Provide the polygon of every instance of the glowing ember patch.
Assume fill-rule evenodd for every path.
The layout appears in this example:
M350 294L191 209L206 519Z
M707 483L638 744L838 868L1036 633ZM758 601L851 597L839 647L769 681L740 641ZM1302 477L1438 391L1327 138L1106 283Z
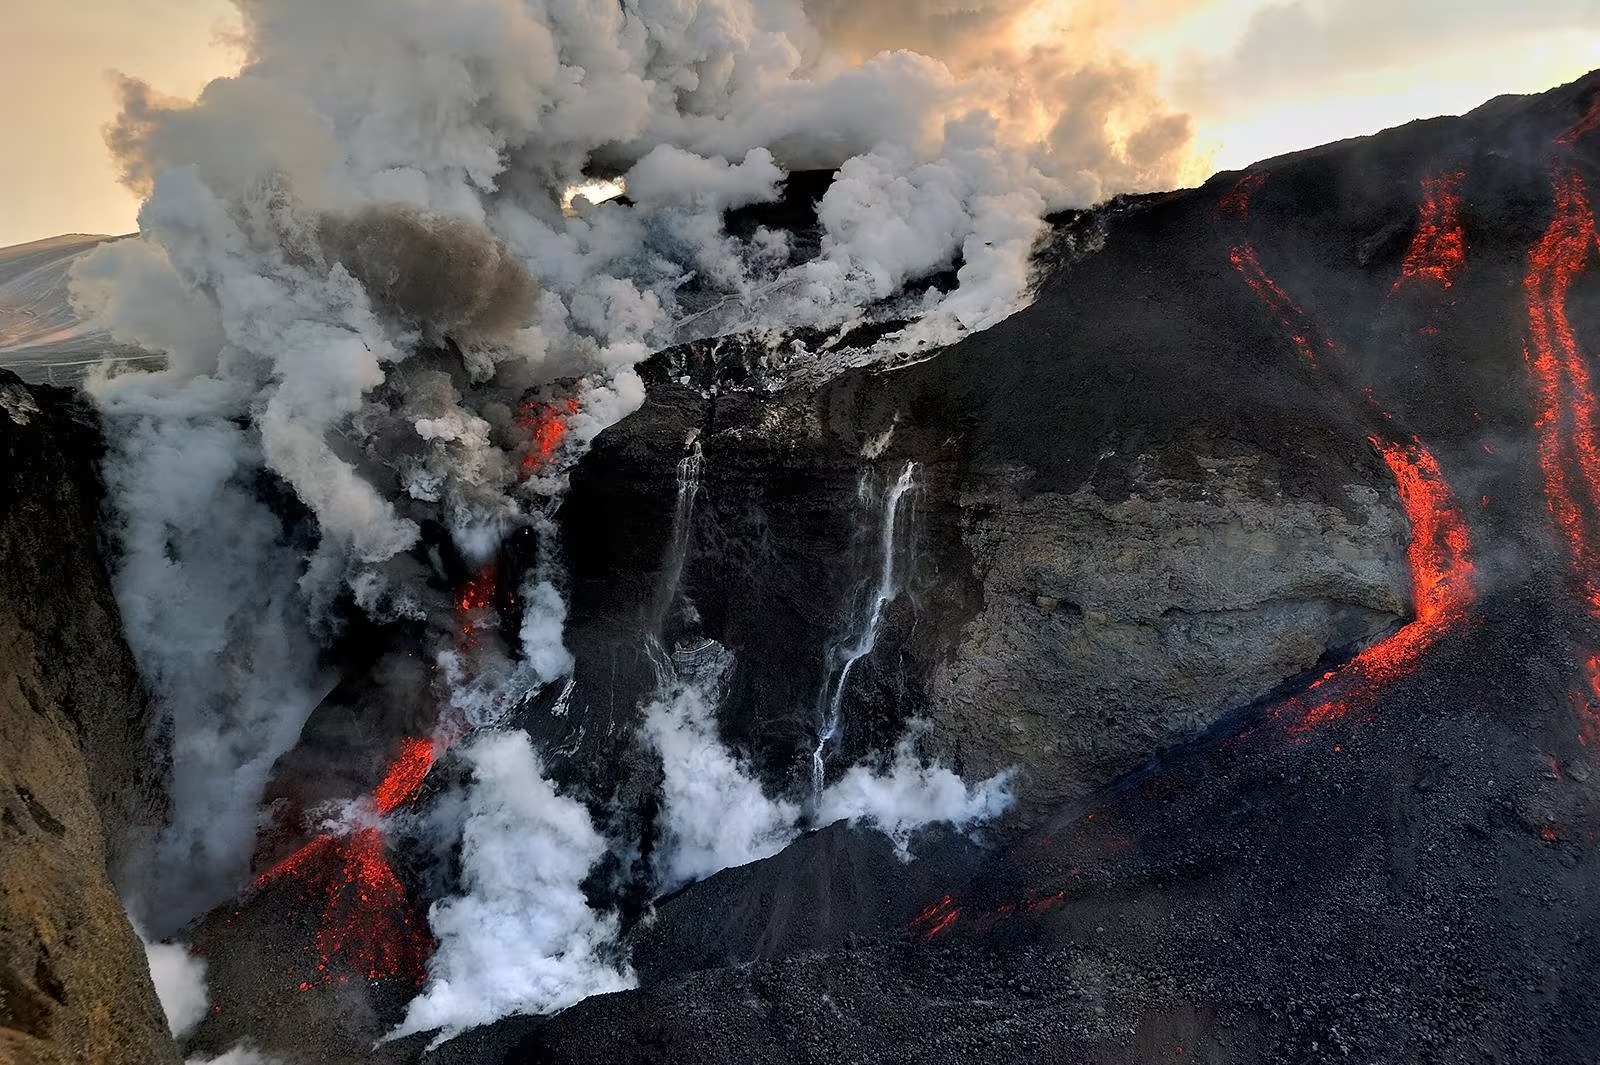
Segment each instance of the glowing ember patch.
M481 629L492 627L496 622L486 617L486 612L493 606L498 589L498 576L496 566L491 564L482 568L467 581L457 593L455 604L456 622L463 649L471 649L477 646L478 640L477 632Z
M1414 670L1421 655L1451 628L1463 621L1474 596L1470 535L1464 519L1434 456L1417 440L1408 445L1390 444L1373 439L1396 481L1400 501L1412 525L1412 538L1407 550L1416 614L1415 619L1389 638L1362 651L1344 667L1321 678L1296 704L1304 707L1302 719L1291 731L1304 732L1346 715L1357 703L1372 699L1382 687Z
M457 593L455 606L458 615L468 615L489 608L493 603L498 584L496 567L492 564L482 568L467 581Z
M521 470L524 478L530 477L548 464L567 435L568 429L567 419L578 413L581 404L575 399L568 399L558 404L531 402L524 404L516 414L516 423L530 434L528 449L521 462Z
M433 741L413 738L404 741L400 754L373 794L374 803L380 815L387 815L412 799L420 788L436 757Z
M1588 134L1600 128L1600 94L1592 98L1585 114L1576 124L1561 135L1557 140L1558 145L1571 146Z
M1264 186L1270 175L1267 171L1247 173L1236 184L1233 189L1219 200L1217 210L1220 216L1229 218L1242 219L1247 218L1250 200L1257 191Z
M430 936L420 927L403 886L387 860L380 830L370 826L347 836L321 835L256 880L258 889L280 882L291 884L307 906L318 910L318 927L312 943L313 971L297 985L300 991L309 990L313 983L327 984L347 981L352 975L371 980L402 979L419 986L425 977L425 962L434 947Z
M937 902L924 909L911 921L910 926L912 930L919 933L925 941L931 940L949 930L961 917L961 908L954 904L952 896L946 895Z
M372 980L404 980L419 986L425 977L425 964L435 945L411 905L404 886L389 863L381 829L369 825L346 835L327 833L318 836L256 878L254 885L258 891L283 882L297 890L303 903L319 912L317 930L313 941L314 973L298 984L298 991L307 991L316 983L344 982L353 975ZM414 798L438 754L434 742L410 737L370 798L379 815L388 815Z
M1423 201L1417 230L1411 242L1402 266L1401 275L1393 286L1397 290L1409 282L1435 283L1448 290L1466 263L1466 238L1461 219L1462 198L1461 191L1467 174L1463 169L1423 179Z
M1243 244L1230 249L1230 261L1259 299L1266 304L1290 339L1295 349L1312 370L1320 370L1319 353L1334 356L1341 354L1341 348L1329 338L1318 335L1305 312L1265 271L1251 245Z
M1573 697L1579 722L1578 737L1580 743L1590 751L1600 755L1600 657L1591 656L1586 663L1584 677L1588 691Z
M1559 835L1555 826L1547 824L1540 827L1540 836L1543 841L1549 843L1553 843L1559 841Z

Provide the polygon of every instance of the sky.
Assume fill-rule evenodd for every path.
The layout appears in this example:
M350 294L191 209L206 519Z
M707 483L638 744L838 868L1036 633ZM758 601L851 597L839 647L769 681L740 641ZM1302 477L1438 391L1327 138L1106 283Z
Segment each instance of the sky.
M1195 180L1277 154L1382 129L1416 118L1463 112L1500 93L1541 91L1600 67L1600 0L1126 0L1112 6L1107 41L1157 68L1167 100L1193 117L1198 152L1190 175ZM228 39L234 9L224 0L7 0L0 55L0 247L69 232L122 233L136 229L137 199L118 184L100 134L114 110L110 71L133 74L170 96L192 97L210 78L236 71L240 56ZM1072 0L1037 0L1041 6L1072 7Z

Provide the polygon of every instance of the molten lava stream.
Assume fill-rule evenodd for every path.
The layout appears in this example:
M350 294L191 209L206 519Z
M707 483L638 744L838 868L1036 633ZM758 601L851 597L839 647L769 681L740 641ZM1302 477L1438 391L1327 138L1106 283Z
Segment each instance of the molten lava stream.
M1313 371L1320 370L1319 353L1335 357L1342 354L1342 348L1331 338L1319 333L1306 313L1267 272L1261 264L1253 245L1247 241L1230 248L1230 262L1260 300L1267 306L1289 337L1295 348ZM1219 203L1218 214L1243 221L1248 218L1251 196L1265 185L1268 173L1247 174Z
M1554 217L1542 238L1529 253L1529 270L1523 284L1529 320L1529 350L1525 353L1531 372L1536 407L1534 425L1549 509L1590 609L1600 614L1600 540L1594 524L1600 513L1600 414L1588 365L1580 350L1566 308L1569 289L1586 264L1597 231L1582 179L1570 166L1561 165L1554 178Z
M1401 503L1412 525L1412 540L1407 550L1416 612L1415 619L1386 640L1364 650L1344 666L1324 676L1282 710L1300 716L1290 731L1303 732L1347 714L1357 703L1373 699L1382 687L1415 668L1418 657L1452 626L1463 620L1473 597L1470 537L1466 522L1433 454L1419 440L1395 444L1373 435L1371 442L1380 452L1395 479ZM1302 309L1267 273L1251 245L1247 243L1232 247L1229 261L1284 327L1297 351L1314 371L1319 369L1317 351L1339 356L1343 347L1320 333ZM1448 256L1464 255L1464 240L1458 247L1450 236L1427 236L1423 231L1452 223L1450 216L1459 213L1459 177L1436 178L1428 193L1432 207L1425 204L1419 264L1442 250ZM1263 184L1259 181L1243 182L1228 196L1234 201L1225 213L1247 218L1249 196ZM1368 388L1362 391L1373 412L1387 420Z
M371 980L405 980L419 986L426 975L425 965L434 945L389 862L381 828L367 825L347 834L323 833L256 878L254 887L259 890L275 884L292 884L304 901L318 911L318 928L313 941L314 969L299 982L298 989L305 992L318 983L344 982L353 974ZM407 739L397 759L372 795L373 805L381 816L391 813L414 798L436 757L436 745L430 740Z
M1340 668L1327 674L1287 707L1301 716L1290 732L1303 733L1341 717L1362 703L1371 702L1382 688L1415 669L1420 656L1452 628L1464 621L1474 596L1470 535L1464 517L1432 453L1415 439L1408 445L1386 443L1374 437L1371 442L1381 453L1396 481L1399 497L1413 529L1407 550L1415 607L1415 618L1392 636L1368 648Z
M318 928L313 947L316 957L314 979L301 980L298 990L307 991L316 983L344 981L354 972L368 979L403 979L419 985L425 977L425 964L434 946L430 935L422 928L403 885L389 864L382 828L371 824L346 833L324 832L255 879L256 890L287 881L297 886L303 899L318 910ZM414 799L439 755L466 735L466 725L446 713L431 738L408 737L369 799L379 818L391 815ZM458 591L454 604L461 649L470 650L477 645L477 632L489 624L484 615L492 610L498 588L498 570L492 563L480 569Z
M1431 282L1449 290L1466 262L1466 236L1461 219L1462 199L1461 189L1467 176L1464 169L1422 179L1423 199L1418 225L1403 262L1400 276L1395 282L1391 291L1397 291L1408 283Z
M1600 128L1600 93L1590 99L1585 115L1572 127L1563 133L1556 141L1558 146L1571 147L1588 134Z

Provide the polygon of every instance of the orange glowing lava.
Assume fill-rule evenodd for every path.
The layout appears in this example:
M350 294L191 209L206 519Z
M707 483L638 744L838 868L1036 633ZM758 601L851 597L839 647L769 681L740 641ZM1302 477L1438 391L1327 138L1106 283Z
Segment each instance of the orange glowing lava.
M313 972L297 986L305 992L315 985L347 981L352 974L372 980L398 979L421 985L433 942L411 904L407 892L388 861L382 829L367 825L348 833L322 833L254 879L257 891L279 882L293 884L305 904L318 912L318 928L312 944ZM379 815L389 815L414 798L438 754L432 740L407 738L399 754L370 798Z
M1401 444L1371 436L1371 442L1384 459L1396 481L1400 501L1409 518L1413 536L1407 550L1416 612L1414 620L1389 638L1361 652L1342 668L1328 673L1279 712L1299 720L1290 730L1300 733L1345 715L1356 706L1372 699L1387 684L1413 670L1419 658L1449 628L1464 619L1473 596L1471 550L1468 526L1434 456L1417 438ZM1257 297L1271 310L1310 369L1320 370L1319 355L1342 356L1343 346L1319 331L1304 310L1268 275L1251 245L1247 243L1232 247L1229 259ZM1441 218L1459 208L1446 206L1447 195L1456 197L1461 178L1446 177L1429 190ZM1242 218L1248 215L1249 196L1261 186L1259 181L1247 186L1242 181L1230 196L1238 199L1226 212ZM1362 391L1375 416L1390 421L1368 388Z
M1400 276L1392 287L1397 290L1407 283L1418 282L1435 283L1446 289L1451 287L1466 261L1466 236L1461 219L1462 197L1461 190L1466 178L1466 170L1457 170L1423 179L1422 185L1424 197L1417 229L1404 260Z
M1255 192L1264 186L1270 175L1269 171L1259 171L1245 174L1228 193L1219 200L1217 210L1220 217L1241 219L1247 218L1250 201Z
M1600 656L1590 656L1585 664L1584 677L1586 691L1575 694L1572 699L1579 724L1578 737L1580 744L1595 755L1600 756Z
M1566 546L1583 594L1593 609L1600 612L1600 537L1594 524L1600 513L1600 446L1595 435L1600 428L1600 414L1588 365L1579 347L1566 308L1568 289L1587 264L1596 224L1581 177L1569 166L1560 166L1554 180L1555 211L1548 229L1529 254L1529 270L1523 284L1529 319L1529 350L1525 353L1532 373L1536 407L1534 425L1551 518Z
M1271 311L1297 351L1312 370L1320 370L1319 355L1336 356L1343 352L1331 338L1319 334L1305 312L1264 269L1252 244L1247 241L1230 248L1230 261L1255 294ZM1247 219L1251 199L1266 183L1268 172L1247 174L1232 190L1219 201L1218 214L1241 220Z
M567 435L568 429L567 419L579 412L580 405L577 399L570 398L558 404L531 402L523 404L516 414L516 423L530 434L528 449L521 462L523 478L530 477L548 464Z
M911 922L911 929L925 940L932 940L947 931L959 921L961 914L961 908L955 904L952 896L947 895L920 912Z
M318 984L346 982L352 975L371 980L404 980L419 986L425 977L425 966L434 944L387 859L381 830L368 826L348 835L325 834L317 837L255 880L258 889L280 881L294 884L307 906L316 909L320 917L314 940L312 969L296 986L303 992Z
M1576 124L1558 137L1556 143L1561 146L1568 147L1574 145L1586 135L1600 128L1600 93L1592 98L1584 115Z
M1407 445L1391 444L1372 438L1373 445L1378 448L1395 479L1401 504L1413 528L1408 553L1416 618L1392 636L1364 650L1344 666L1325 675L1290 706L1301 715L1291 732L1304 732L1341 717L1374 697L1381 688L1414 670L1420 658L1447 631L1464 620L1473 598L1474 571L1469 531L1459 507L1433 455L1416 439Z
M1339 346L1329 338L1317 334L1305 312L1266 272L1261 265L1252 245L1246 243L1230 249L1230 260L1258 298L1267 305L1285 331L1294 347L1312 370L1320 370L1319 351L1332 357L1341 354Z
M403 742L401 752L373 794L374 805L380 815L387 815L411 800L420 788L436 757L435 745L431 740L410 738Z

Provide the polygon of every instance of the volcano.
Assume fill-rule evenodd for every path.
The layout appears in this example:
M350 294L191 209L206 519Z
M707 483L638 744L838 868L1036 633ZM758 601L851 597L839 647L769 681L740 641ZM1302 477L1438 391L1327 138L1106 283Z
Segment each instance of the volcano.
M186 1041L190 1054L219 1054L246 1041L286 1061L486 1063L695 1062L1600 1062L1600 273L1600 73L1559 89L1259 163L1189 190L1129 197L1048 220L1031 305L956 344L828 373L795 371L783 353L865 353L897 323L880 321L831 335L738 335L692 340L649 357L643 407L598 435L538 524L470 563L427 527L413 559L452 613L349 626L330 643L323 696L269 780L249 882L184 932L209 967L210 1011ZM504 795L461 816L474 711L439 695L446 666L422 654L431 638L461 660L511 653L541 579L558 569L568 585L570 676L521 689L503 716L531 736L548 779L621 845L594 862L568 901L614 920L615 943L572 933L552 957L598 957L638 986L471 1028L390 1038L419 990L445 985L432 924L484 870L472 830L517 803ZM715 839L762 814L779 828L713 876L666 888L659 856L679 844L659 738L663 721L731 754L695 763L699 783L745 774ZM894 751L1009 790L1005 816L907 829L884 811L834 820L826 796L894 778ZM0 388L19 501L94 477L82 455L69 470L34 438L94 432L69 393L7 378ZM505 407L520 482L540 479L570 449L580 402L557 389ZM0 1027L47 1034L53 993L27 968L0 970ZM43 854L54 835L15 770L3 823ZM805 235L829 175L808 174L772 218ZM6 555L14 602L48 601L52 581ZM498 869L510 886L545 892L544 868ZM145 816L100 802L109 840ZM102 606L111 598L93 561L73 564ZM73 557L90 557L98 529L79 516ZM72 629L40 608L40 640Z

